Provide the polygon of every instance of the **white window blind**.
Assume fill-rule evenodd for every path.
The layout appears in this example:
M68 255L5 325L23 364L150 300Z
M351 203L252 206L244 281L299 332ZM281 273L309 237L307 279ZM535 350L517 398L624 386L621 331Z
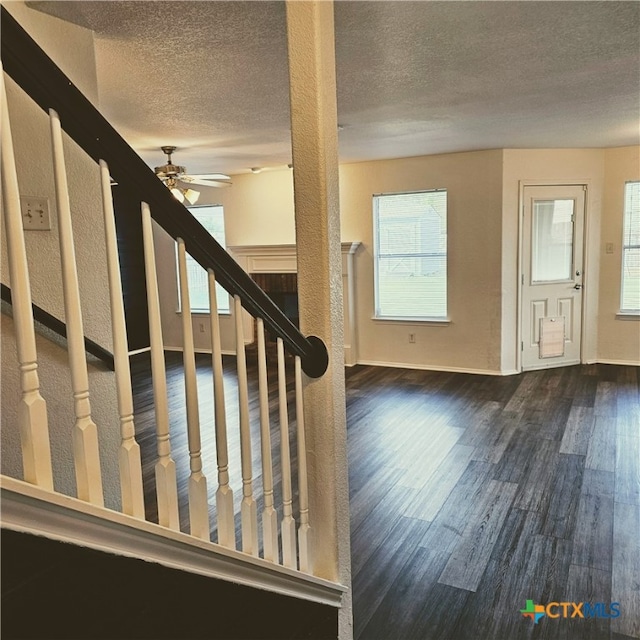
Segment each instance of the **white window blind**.
M191 311L198 313L209 313L208 274L188 253L186 258ZM203 206L187 207L192 214L217 241L222 247L226 249L223 208L221 205L201 205ZM216 283L218 313L230 314L230 306L229 295L220 285Z
M379 318L402 319L446 319L447 313L447 190L436 190L423 192L374 195L375 316Z
M640 181L625 183L623 238L622 261L621 311L628 311L640 312Z

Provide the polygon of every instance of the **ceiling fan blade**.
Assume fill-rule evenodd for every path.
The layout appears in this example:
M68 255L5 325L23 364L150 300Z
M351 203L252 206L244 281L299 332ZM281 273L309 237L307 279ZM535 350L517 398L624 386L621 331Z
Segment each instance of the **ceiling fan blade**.
M197 179L212 180L231 180L230 176L220 173L208 173L204 174L188 174L186 177Z
M231 186L232 183L229 181L219 180L205 179L197 178L193 176L180 176L179 181L183 182L189 185L195 185L209 187L226 187Z

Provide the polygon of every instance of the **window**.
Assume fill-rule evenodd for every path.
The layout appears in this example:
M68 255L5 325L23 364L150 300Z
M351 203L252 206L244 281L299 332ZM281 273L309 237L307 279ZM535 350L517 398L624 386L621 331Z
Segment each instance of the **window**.
M640 181L634 181L625 184L622 262L621 311L628 312L640 312Z
M198 313L209 313L208 273L187 253L186 260L191 311ZM187 207L192 214L215 239L222 247L226 249L223 210L222 205L204 205L195 207ZM220 285L216 283L218 313L230 314L230 306L229 295Z
M447 190L434 190L421 192L375 195L373 200L374 212L375 314L375 318L430 320L447 319Z

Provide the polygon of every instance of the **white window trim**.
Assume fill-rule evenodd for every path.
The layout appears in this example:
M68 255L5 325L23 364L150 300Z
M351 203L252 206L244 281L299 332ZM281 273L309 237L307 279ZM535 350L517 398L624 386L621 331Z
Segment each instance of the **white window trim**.
M622 236L621 246L620 267L620 284L619 299L620 307L616 315L616 319L621 320L636 320L640 319L640 309L626 309L622 307L622 298L624 286L624 278L625 250L631 248L640 248L640 245L625 245L625 229L626 207L626 194L627 186L631 184L640 184L639 180L629 180L624 182L623 203Z
M445 255L447 263L447 278L446 283L447 307L445 316L394 316L378 315L378 237L379 229L377 209L374 204L373 219L373 234L374 288L374 312L371 319L377 323L395 325L401 324L421 326L427 325L438 326L449 326L451 323L451 319L448 313L449 299L449 279L448 270L449 248L447 239L447 247ZM434 193L443 192L447 194L447 237L448 239L448 217L449 213L448 208L448 188L435 188L422 190L393 192L373 194L373 200L378 197L400 195L408 195L422 193Z

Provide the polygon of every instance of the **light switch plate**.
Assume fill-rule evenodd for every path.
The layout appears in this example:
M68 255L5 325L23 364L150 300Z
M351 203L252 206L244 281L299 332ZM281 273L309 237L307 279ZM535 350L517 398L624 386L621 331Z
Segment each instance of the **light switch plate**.
M51 225L49 203L48 198L31 196L22 196L20 197L23 226L24 230L51 230Z

